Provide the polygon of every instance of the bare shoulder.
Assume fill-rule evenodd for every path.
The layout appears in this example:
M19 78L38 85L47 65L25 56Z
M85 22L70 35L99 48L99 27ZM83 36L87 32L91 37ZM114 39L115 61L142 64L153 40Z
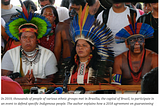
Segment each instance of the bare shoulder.
M158 58L158 54L152 51L153 50L146 49L146 55L147 55L151 54L152 58Z
M127 52L125 52L115 57L114 62L121 62L122 60L122 55L126 55L127 57Z

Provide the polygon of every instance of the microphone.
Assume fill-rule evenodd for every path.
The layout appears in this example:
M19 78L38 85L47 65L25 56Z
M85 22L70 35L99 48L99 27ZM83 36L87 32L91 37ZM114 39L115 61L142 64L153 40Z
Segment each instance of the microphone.
M31 94L38 94L38 87L32 87L30 90Z
M62 87L58 87L56 88L55 88L54 92L50 93L53 94L62 94L63 90L63 88Z
M76 89L73 94L84 94L85 92L85 88L83 87L80 87L76 88Z
M54 90L56 88L52 87L49 87L47 91L46 90L45 94L51 94Z
M9 75L7 76L9 77L13 80L18 77L19 77L19 73L17 71L16 73L12 73Z
M28 89L23 89L23 93L25 94L29 94L30 92L30 90Z
M44 94L46 92L47 88L45 87L40 87L42 88L38 89L38 94Z

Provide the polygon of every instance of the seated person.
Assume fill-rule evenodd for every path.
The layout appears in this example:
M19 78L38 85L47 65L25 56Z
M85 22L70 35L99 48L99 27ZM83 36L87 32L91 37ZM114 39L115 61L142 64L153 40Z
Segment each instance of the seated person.
M158 67L157 67L153 69L149 72L144 75L141 83L141 93L144 94L158 94Z
M66 70L68 70L70 74L70 76L68 80L68 84L87 84L91 83L95 84L107 82L106 80L105 82L105 78L109 77L109 70L107 70L106 64L103 64L103 62L105 62L108 60L112 61L113 59L109 58L111 54L113 57L113 53L108 51L107 45L111 43L113 40L112 36L111 31L108 27L107 29L104 24L101 24L101 26L97 20L95 20L94 15L87 14L88 5L87 7L84 7L83 12L80 10L79 14L75 16L70 26L70 30L72 38L75 43L75 45L72 51L71 55L71 59L67 66ZM82 14L86 12L85 17L86 18L82 18L85 16ZM84 24L79 24L79 23L83 23ZM79 19L80 17L81 19L81 20ZM96 31L97 31L97 33L95 33ZM99 33L98 31L97 30L99 30Z
M1 76L1 94L23 94L23 90L21 86L15 81L14 81L10 78L6 76Z
M57 62L53 52L41 46L37 45L37 39L41 38L44 34L45 35L49 33L51 29L50 26L51 26L49 22L43 16L37 15L33 13L25 13L25 11L23 11L18 17L6 24L6 31L7 33L11 38L20 40L21 46L8 50L5 54L2 61L1 68L1 72L2 76L6 75L7 76L11 74L16 72L20 73L19 77L14 80L20 83L45 83L53 81L54 75L58 70L56 66Z
M145 73L149 72L152 69L158 66L158 55L154 52L150 50L144 48L145 42L145 38L149 38L149 37L153 36L154 31L152 27L149 25L145 23L139 23L131 24L131 20L129 25L120 30L116 35L115 39L117 43L125 42L127 48L128 46L129 50L115 57L113 69L112 80L112 84L132 85L139 85L141 84L141 80Z

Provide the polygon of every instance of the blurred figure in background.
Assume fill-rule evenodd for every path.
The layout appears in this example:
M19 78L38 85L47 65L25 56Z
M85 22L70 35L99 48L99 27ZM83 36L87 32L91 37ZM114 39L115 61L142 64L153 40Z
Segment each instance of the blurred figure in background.
M1 0L1 16L4 20L6 23L10 20L10 17L14 14L18 13L16 9L20 10L21 12L21 7L15 6L11 4L10 5L10 0Z
M138 9L142 10L142 6L141 3L137 2L139 3L136 3L135 7Z
M69 9L69 0L62 0L61 3L62 4L59 6L63 7L67 7L65 8Z
M157 53L158 55L158 18L159 20L158 13L158 3L150 3L152 8L152 11L148 12L150 13L145 14L140 17L139 18L137 21L137 22L146 23L153 27L154 31L153 37L149 38L145 40L145 48L149 49Z
M44 47L52 51L53 52L54 52L55 42L55 30L56 26L59 22L58 14L56 8L54 6L50 5L47 5L43 7L41 11L41 15L47 18L48 20L51 24L51 30L48 35L41 37L43 38L38 39L40 40L39 44Z
M28 8L32 8L30 9L34 12L37 11L37 7L35 3L31 0L27 0L23 1L23 2L27 9Z
M56 9L59 17L59 22L63 22L64 20L69 18L69 10L65 7L61 7L55 6ZM41 8L42 8L47 5L54 5L55 1L56 0L38 0L39 5L40 3ZM41 11L41 10L37 11L34 13L39 13L40 15Z
M157 67L153 69L149 72L144 75L141 83L141 93L144 94L158 94L158 84L159 86L158 79L158 74L159 76L158 71L158 67Z
M148 12L152 11L152 8L150 3L143 3L143 9L144 13L148 13Z

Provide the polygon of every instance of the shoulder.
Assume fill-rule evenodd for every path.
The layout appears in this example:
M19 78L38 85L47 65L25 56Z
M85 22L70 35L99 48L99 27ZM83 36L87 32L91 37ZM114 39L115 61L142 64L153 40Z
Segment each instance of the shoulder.
M146 49L146 54L147 56L151 56L153 58L157 58L158 60L158 54L152 51L153 50Z
M65 7L58 7L57 5L57 11L64 11L62 12L70 11Z
M22 8L18 6L14 6L14 4L12 9L15 9L22 10Z
M144 18L149 18L151 14L151 12L147 13L145 13L138 18L138 22L140 22L144 20Z
M48 54L53 55L53 52L50 50L39 45L38 45L40 50L43 51L41 52L47 55L50 55Z

